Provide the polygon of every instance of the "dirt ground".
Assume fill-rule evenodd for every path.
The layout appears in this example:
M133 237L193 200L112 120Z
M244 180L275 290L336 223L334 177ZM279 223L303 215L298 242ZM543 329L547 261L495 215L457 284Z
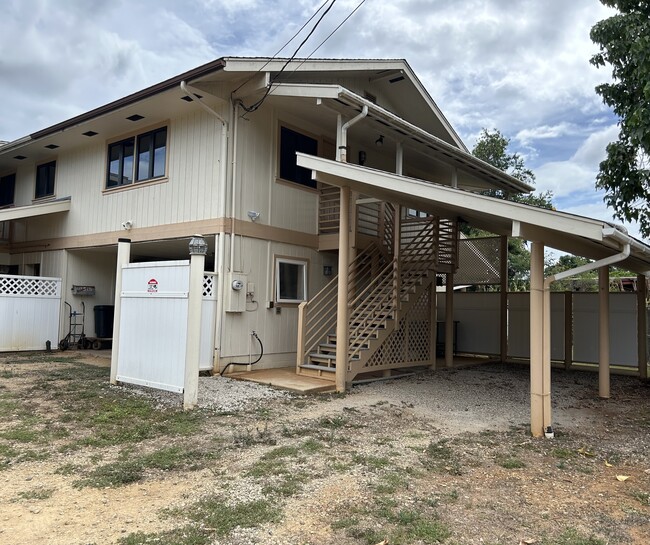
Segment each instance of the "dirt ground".
M528 369L503 365L461 370L441 370L391 382L355 387L349 395L296 396L287 394L255 402L251 384L250 402L238 411L206 410L184 413L165 396L143 395L141 390L108 386L108 370L101 360L38 355L0 356L0 544L231 544L375 544L387 539L390 544L444 543L450 545L563 545L648 544L650 532L650 387L631 377L612 377L612 400L598 398L596 374L560 371L553 372L555 439L532 439L527 430Z

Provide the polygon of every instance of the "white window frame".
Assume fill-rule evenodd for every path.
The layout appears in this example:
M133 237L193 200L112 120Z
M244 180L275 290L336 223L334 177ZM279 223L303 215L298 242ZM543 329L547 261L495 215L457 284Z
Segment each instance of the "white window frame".
M297 304L301 303L307 299L308 275L308 269L309 261L304 259L280 257L275 257L275 302L279 304ZM302 278L302 287L303 299L287 299L281 297L280 288L281 287L280 276L280 264L289 264L301 266L303 271Z

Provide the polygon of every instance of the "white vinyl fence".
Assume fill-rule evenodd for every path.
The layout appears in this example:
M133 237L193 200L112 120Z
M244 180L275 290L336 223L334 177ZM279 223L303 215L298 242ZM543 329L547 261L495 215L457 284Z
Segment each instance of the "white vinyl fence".
M165 262L126 264L123 269L121 303L119 349L117 369L117 381L141 385L179 393L183 391L186 348L190 270L189 261L169 261ZM214 342L214 325L216 305L216 284L214 275L209 274L204 277L204 297L202 312L202 326L200 354L200 368L212 368L212 357Z
M0 351L41 350L46 349L46 341L50 341L54 348L58 343L61 299L61 278L55 278L7 275L0 275Z
M458 321L457 352L470 354L495 355L499 353L500 293L483 293L461 292L454 294L454 320ZM610 356L612 364L633 367L637 367L637 306L635 293L610 293ZM571 293L573 311L572 320L573 339L572 362L598 363L598 293ZM529 317L530 293L508 293L508 356L514 358L528 358L530 350L530 334ZM566 295L562 293L551 293L551 359L564 361ZM445 304L445 295L438 295L438 318L444 320Z

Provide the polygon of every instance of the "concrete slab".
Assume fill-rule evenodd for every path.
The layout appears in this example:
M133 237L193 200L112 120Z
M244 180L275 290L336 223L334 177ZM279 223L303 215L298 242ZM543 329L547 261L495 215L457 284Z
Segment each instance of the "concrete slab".
M335 383L332 381L309 376L297 375L294 367L287 368L265 369L228 374L226 376L232 379L250 381L260 383L302 394L329 392L335 392Z

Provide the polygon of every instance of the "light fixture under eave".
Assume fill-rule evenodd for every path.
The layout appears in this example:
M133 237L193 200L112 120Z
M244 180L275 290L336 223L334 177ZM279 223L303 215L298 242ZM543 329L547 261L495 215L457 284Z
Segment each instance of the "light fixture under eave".
M379 136L375 141L375 145L378 146L383 146L384 142L384 137L383 135L379 135Z

